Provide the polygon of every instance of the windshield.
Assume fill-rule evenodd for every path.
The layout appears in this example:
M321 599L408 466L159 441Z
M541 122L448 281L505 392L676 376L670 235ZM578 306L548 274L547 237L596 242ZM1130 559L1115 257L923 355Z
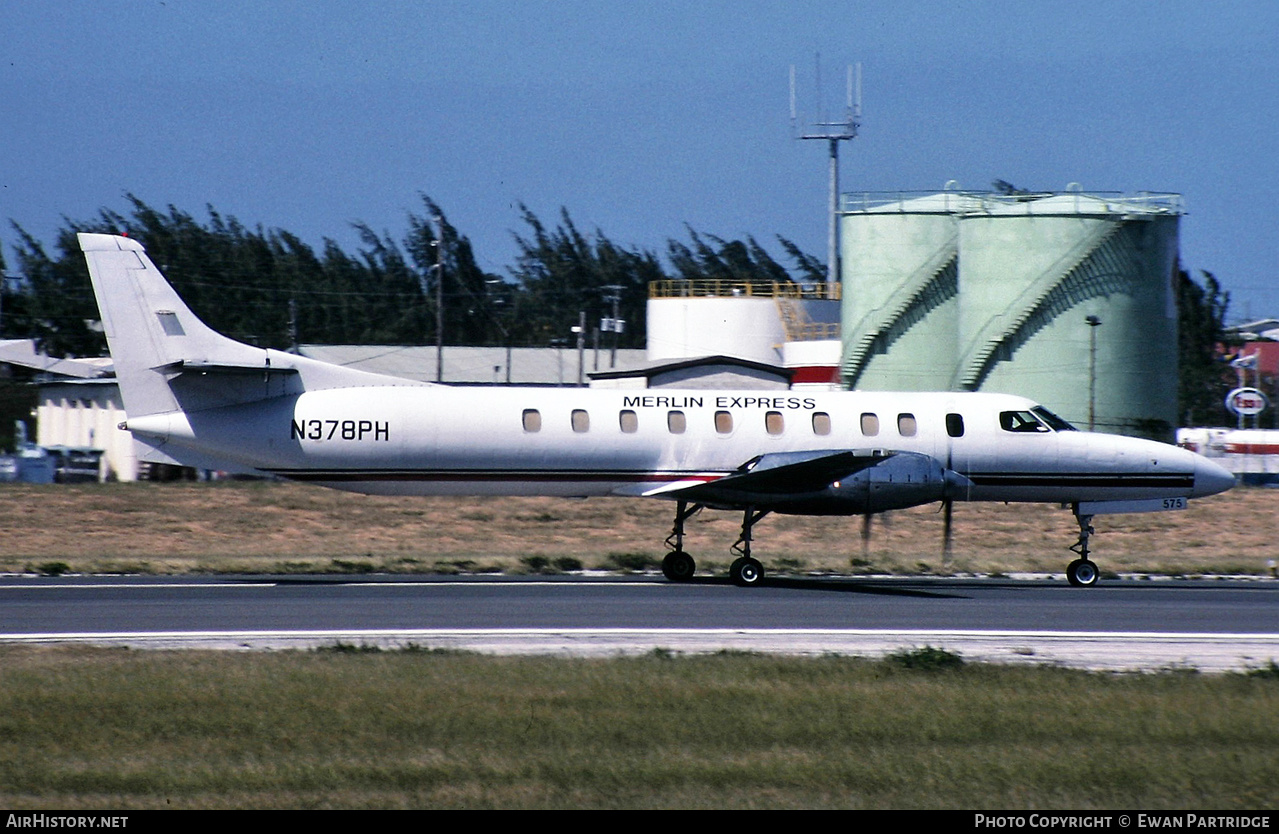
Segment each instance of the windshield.
M1076 431L1077 429L1067 421L1042 406L1037 406L1032 409L1033 413L1046 423L1053 429L1057 431Z

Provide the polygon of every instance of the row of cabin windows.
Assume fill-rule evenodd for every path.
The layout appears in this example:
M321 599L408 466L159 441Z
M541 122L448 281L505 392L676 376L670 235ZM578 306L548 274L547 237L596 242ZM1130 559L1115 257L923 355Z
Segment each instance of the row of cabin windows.
M918 422L912 413L897 414L896 422L898 434L903 437L914 437L918 431ZM785 429L785 419L780 411L767 411L764 416L765 429L769 435L782 435ZM819 436L830 435L832 428L830 414L823 412L814 412L811 416L812 433ZM671 434L683 434L687 428L687 418L683 411L672 410L667 412L667 428ZM578 434L588 432L590 428L590 416L585 409L573 409L570 416L571 429ZM875 413L863 413L860 418L861 433L868 438L880 434L880 419ZM714 427L718 434L731 434L734 428L734 418L731 412L721 410L714 413ZM632 410L621 410L619 414L619 428L624 433L638 432L639 423L637 413ZM539 432L543 423L539 410L526 408L523 412L523 427L526 432ZM956 413L949 413L945 420L948 436L959 437L964 433L963 417Z

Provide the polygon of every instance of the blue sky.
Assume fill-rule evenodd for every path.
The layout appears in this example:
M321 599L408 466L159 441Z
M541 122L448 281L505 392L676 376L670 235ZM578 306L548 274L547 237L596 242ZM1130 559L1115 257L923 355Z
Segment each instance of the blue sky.
M1279 3L1258 2L605 2L478 0L463 2L208 2L193 0L36 3L0 0L0 243L12 243L11 219L48 242L63 218L90 219L103 207L126 211L125 192L204 217L207 204L248 224L288 229L318 247L326 236L354 250L353 220L400 237L423 192L439 202L491 271L513 263L521 201L552 224L563 205L583 230L600 229L614 241L659 251L686 228L730 238L753 235L779 255L778 233L825 259L827 182L824 145L790 138L787 68L798 67L802 106L813 98L814 55L821 54L829 106L839 103L844 64L863 62L863 134L843 149L842 190L926 190L956 179L963 188L984 189L997 177L1025 188L1180 192L1186 200L1181 257L1190 270L1212 270L1233 294L1231 317L1279 315L1279 247L1272 218L1279 191Z

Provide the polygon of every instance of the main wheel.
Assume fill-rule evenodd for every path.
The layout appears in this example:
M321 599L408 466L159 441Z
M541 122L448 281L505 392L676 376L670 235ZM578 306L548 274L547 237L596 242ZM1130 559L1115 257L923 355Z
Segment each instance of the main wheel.
M756 586L763 580L764 572L762 564L753 558L743 557L734 561L730 567L730 577L735 584L744 587Z
M668 580L677 582L689 580L695 574L695 562L689 554L679 550L669 553L664 559L662 565L662 572Z
M1099 571L1095 563L1089 560L1079 559L1073 561L1067 566L1066 573L1068 581L1072 586L1081 587L1090 587L1097 583L1099 576Z

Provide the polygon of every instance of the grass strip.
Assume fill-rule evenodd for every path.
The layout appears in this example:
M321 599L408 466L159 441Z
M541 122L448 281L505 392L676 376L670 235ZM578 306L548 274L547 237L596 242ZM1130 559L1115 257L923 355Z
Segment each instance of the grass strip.
M13 646L0 648L0 806L16 809L55 808L1076 808L1273 808L1279 795L1279 669L1272 664L1250 675L1100 674L1060 669L974 665L934 648L877 661L838 657L792 658L738 653L605 659L510 658L415 650L384 652L349 646L317 652L238 653Z

